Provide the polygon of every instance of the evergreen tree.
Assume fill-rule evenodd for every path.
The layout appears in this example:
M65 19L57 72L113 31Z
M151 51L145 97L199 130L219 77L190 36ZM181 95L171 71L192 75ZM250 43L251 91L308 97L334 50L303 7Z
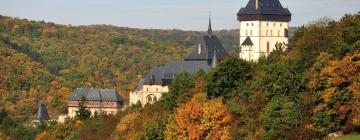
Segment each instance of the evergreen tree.
M91 113L90 111L86 109L84 103L85 105L85 98L83 97L81 101L80 103L79 101L79 109L80 110L76 111L76 117L81 120L84 120L90 118L91 114Z

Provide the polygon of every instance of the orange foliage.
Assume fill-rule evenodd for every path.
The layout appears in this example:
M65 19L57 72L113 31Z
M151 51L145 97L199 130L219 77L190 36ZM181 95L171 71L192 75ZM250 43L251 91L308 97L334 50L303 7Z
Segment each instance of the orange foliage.
M325 85L326 88L322 97L325 103L324 105L329 104L335 102L336 108L339 113L339 119L343 119L347 117L349 111L353 112L352 113L352 118L350 118L351 122L356 125L360 125L360 89L359 81L360 77L359 73L360 69L360 56L360 53L350 54L339 60L330 61L328 65L322 69L320 75L321 79ZM347 103L343 103L337 100L336 99L337 94L346 94L349 93L352 95L352 101ZM344 93L340 91L345 91Z
M205 93L200 93L195 95L189 102L179 108L176 117L176 123L175 128L177 132L179 139L230 139L230 135L229 131L231 124L233 120L230 114L222 103L221 98L218 99L208 100Z

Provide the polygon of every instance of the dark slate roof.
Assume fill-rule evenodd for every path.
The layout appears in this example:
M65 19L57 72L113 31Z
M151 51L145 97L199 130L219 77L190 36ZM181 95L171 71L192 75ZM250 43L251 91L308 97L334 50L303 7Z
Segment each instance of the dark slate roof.
M212 60L214 54L216 54L217 59L221 60L225 57L229 55L227 51L223 48L222 44L218 38L216 36L212 35L206 35L202 37L200 43L201 41L201 50L199 55L199 46L194 49L190 54L188 54L184 60L187 61L210 60Z
M74 101L81 101L83 98L88 101L106 101L117 102L122 101L122 99L119 95L115 90L116 89L103 89L85 88L77 88L69 98L69 100Z
M259 6L257 10L256 7L256 0L249 0L249 1L246 7L245 8L241 8L239 12L238 11L238 15L291 15L290 11L286 8L285 7L284 9L279 0L259 0Z
M247 37L241 45L246 45L250 46L254 45L251 39L249 38L251 37Z
M37 118L36 119L41 121L48 120L49 120L49 118L47 110L45 105L41 103L40 102L39 107L37 114Z
M152 69L149 73L143 80L143 82L139 82L136 90L141 89L142 85L163 85L163 80L170 80L174 79L177 75L183 72L186 72L190 74L194 74L198 72L201 69L205 71L207 71L212 67L208 65L207 61L173 61L162 67L156 67Z

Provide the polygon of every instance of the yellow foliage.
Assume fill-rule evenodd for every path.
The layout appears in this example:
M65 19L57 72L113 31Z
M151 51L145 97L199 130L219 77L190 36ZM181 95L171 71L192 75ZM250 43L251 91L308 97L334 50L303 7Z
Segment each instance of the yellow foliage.
M167 125L167 132L165 132L166 137L172 137L174 134L170 131L175 129L179 139L230 139L230 135L229 130L231 126L232 118L230 114L222 103L221 98L218 99L208 100L205 93L199 93L194 95L192 99L184 105L179 108L176 115L176 124L171 124Z
M141 136L140 133L141 133L137 127L141 125L138 124L142 122L139 122L140 116L140 112L137 111L129 114L128 114L121 119L119 124L118 124L116 128L118 132L120 132L125 138L126 139L136 139L140 137Z

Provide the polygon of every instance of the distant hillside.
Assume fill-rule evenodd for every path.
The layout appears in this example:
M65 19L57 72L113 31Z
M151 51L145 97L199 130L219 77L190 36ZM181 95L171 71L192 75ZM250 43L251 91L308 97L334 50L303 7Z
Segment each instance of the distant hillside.
M138 29L126 28L104 25L82 26L68 26L40 21L31 21L24 19L17 19L0 15L0 42L2 45L2 54L8 51L24 56L29 63L37 64L41 67L42 71L59 78L64 82L57 88L66 89L67 96L74 88L81 87L116 88L126 100L128 91L134 88L139 78L138 75L144 75L153 67L174 60L180 60L198 43L198 39L206 32L172 30ZM46 85L39 87L29 79L23 78L13 82L14 84L25 83L31 83L26 87L20 86L13 89L2 80L0 84L0 89L8 96L17 100L11 101L6 98L1 98L1 104L6 104L6 107L11 107L25 100L24 95L28 94L29 90L36 87L38 90L30 91L41 96L28 103L27 107L32 106L30 111L24 111L17 109L13 109L10 113L19 116L34 116L39 100L46 100L46 104L50 104L46 99L54 97ZM237 30L224 30L214 32L222 41L224 45L230 52L235 53L235 46L237 46ZM66 113L64 108L54 110L53 106L49 105L49 110L54 113L51 117L56 117L55 114ZM1 71L0 75L4 75L3 79L9 79L10 76L5 71ZM47 84L55 81L52 79L48 79L43 82ZM0 63L8 63L8 59L1 59ZM36 77L45 75L40 73L32 73ZM22 69L17 70L23 73ZM12 61L9 65L14 65Z
M61 84L60 88L64 88L68 89L66 95L75 88L82 87L116 88L126 100L128 91L134 88L139 78L138 75L145 75L152 67L166 63L172 60L180 60L197 45L200 37L207 32L173 30L139 29L118 27L107 25L77 26L72 26L58 25L50 22L48 23L41 21L31 21L24 19L17 19L0 15L0 42L3 48L18 54L24 55L30 63L35 63L41 65L43 71L61 79L66 82ZM236 54L238 44L238 29L228 30L214 31L214 34L218 36L227 50L232 54ZM35 93L41 93L43 96L30 103L34 109L40 99L53 98L49 90L40 89ZM26 93L19 94L16 90L11 90L2 80L0 87L10 96L21 95ZM34 115L35 110L22 112L14 108L14 114L19 114L19 116ZM8 106L12 106L18 103L2 99L2 103ZM14 83L32 83L27 79L20 79ZM65 108L54 111L55 114L60 113L65 113ZM24 100L23 96L13 97L20 101ZM10 76L2 72L5 80ZM47 84L54 80L45 80ZM30 84L30 89L36 85ZM36 73L32 73L36 76L41 76ZM289 33L293 33L291 28ZM22 86L19 90L23 90ZM50 110L54 109L50 106Z

